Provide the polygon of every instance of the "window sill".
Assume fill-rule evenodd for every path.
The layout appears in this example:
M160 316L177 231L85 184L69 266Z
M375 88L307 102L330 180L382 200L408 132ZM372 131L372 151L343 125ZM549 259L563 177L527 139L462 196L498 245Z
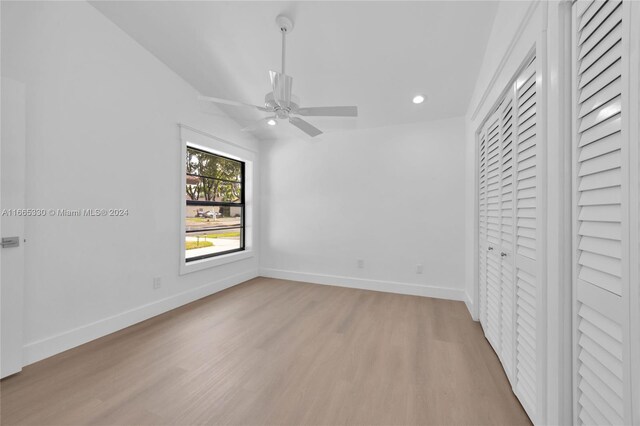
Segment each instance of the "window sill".
M254 255L252 250L247 249L243 251L200 260L194 261L187 263L183 260L180 269L180 275L181 275L227 264L250 258Z

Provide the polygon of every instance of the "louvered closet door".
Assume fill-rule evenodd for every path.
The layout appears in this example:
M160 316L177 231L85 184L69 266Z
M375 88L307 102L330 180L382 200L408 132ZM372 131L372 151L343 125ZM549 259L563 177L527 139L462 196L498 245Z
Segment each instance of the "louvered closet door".
M488 248L487 239L487 190L486 167L486 134L484 131L480 134L479 159L479 260L479 304L480 315L479 319L484 328L486 327L487 313L487 252Z
M501 161L500 118L497 112L489 118L487 125L487 245L487 319L485 333L497 353L500 353L501 331L501 280L502 274L499 253L501 237L500 233L501 211Z
M629 339L629 154L628 114L625 110L628 95L623 88L628 86L628 46L629 22L625 22L629 5L618 1L579 1L574 6L574 145L573 149L574 205L574 405L575 422L582 424L632 424L631 413Z
M512 377L513 366L514 312L513 306L514 300L514 266L513 262L514 226L514 131L515 127L513 93L509 93L498 109L501 121L501 175L500 184L501 202L500 211L501 215L500 234L501 285L500 292L501 328L500 357L508 377Z
M538 130L537 119L537 81L536 62L535 57L517 79L515 88L514 107L515 130L514 163L515 185L514 189L515 199L515 304L515 354L514 389L523 406L535 423L538 403L538 363L537 322L539 279L537 269L537 260L539 256L539 239L538 230L540 189L538 169L539 147L537 135Z
M487 338L498 355L516 394L532 420L536 421L542 395L538 377L542 376L540 351L539 336L546 330L538 326L540 305L541 283L538 260L541 240L540 217L541 188L538 162L541 148L538 138L538 94L540 82L538 78L536 57L530 60L486 123L479 135L480 165L479 195L480 309L480 320Z

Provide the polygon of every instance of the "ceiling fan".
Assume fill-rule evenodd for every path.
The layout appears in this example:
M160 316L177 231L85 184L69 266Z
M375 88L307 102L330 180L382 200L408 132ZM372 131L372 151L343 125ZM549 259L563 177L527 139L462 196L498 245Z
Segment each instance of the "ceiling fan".
M275 19L282 35L282 72L269 71L272 91L265 96L265 106L260 106L234 101L212 97L200 96L199 99L220 104L249 107L265 112L273 113L274 115L265 119L269 125L277 125L277 119L286 120L293 125L312 137L322 134L322 131L298 116L353 117L358 117L357 106L300 107L299 100L292 92L292 77L285 74L286 35L293 30L293 21L284 15L280 15Z

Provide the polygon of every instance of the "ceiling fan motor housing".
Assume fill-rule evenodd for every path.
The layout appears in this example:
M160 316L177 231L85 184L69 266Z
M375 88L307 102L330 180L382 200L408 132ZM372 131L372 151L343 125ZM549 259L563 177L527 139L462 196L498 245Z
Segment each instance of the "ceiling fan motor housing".
M282 108L276 101L273 92L269 92L269 93L265 95L265 107L268 109L273 110L278 118L287 118L290 113L295 113L299 108L299 99L296 95L291 95L291 99L288 108Z

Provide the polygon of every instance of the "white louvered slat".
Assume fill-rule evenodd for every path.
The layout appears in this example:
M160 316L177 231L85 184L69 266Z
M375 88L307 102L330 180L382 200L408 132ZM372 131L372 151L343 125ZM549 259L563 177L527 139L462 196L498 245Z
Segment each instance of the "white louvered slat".
M590 22L596 13L606 4L606 0L595 0L592 6L588 8L588 9L581 17L578 21L578 29L581 30L586 24Z
M621 188L617 187L611 187L609 188L604 188L591 190L582 192L578 200L578 206L599 205L605 205L621 203L622 197Z
M596 174L582 176L578 184L578 191L584 191L598 188L615 187L620 187L621 177L621 172L619 168L616 168ZM580 158L579 154L577 158Z
M606 424L623 425L623 420L616 410L618 407L622 407L621 403L617 403L612 406L603 396L601 389L595 390L587 380L581 379L578 388L582 391L584 395L588 396L590 400L595 402L595 406L604 417L606 420Z
M574 305L575 421L581 424L615 425L630 424L627 407L630 401L627 393L628 373L628 350L626 332L623 323L628 316L628 303L623 303L623 297L628 291L627 265L628 249L625 243L626 193L627 189L625 149L628 142L623 134L624 106L624 3L618 0L586 2L579 0L574 7L574 107L575 111L574 146L574 271L575 301Z
M592 222L583 222L579 223L578 234L581 238L587 236L613 240L619 243L622 237L621 227L621 223Z
M624 409L623 390L623 331L621 326L599 310L599 306L590 306L585 303L579 303L577 328L578 332L578 351L577 355L579 379L578 390L582 395L586 395L593 406L587 407L583 406L579 409L590 411L595 409L604 420L604 424L623 424Z
M587 114L599 107L604 103L612 99L621 93L621 79L617 78L611 83L604 87L598 92L582 103L579 107L579 118L583 117ZM610 53L615 54L615 50L611 50Z
M579 48L578 59L586 61L585 65L591 65L595 60L595 58L599 58L605 54L609 49L621 39L621 26L617 14L607 17L607 22L598 29L599 34L595 34L584 42ZM604 66L608 65L612 62L605 58L601 60ZM580 83L579 87L583 87L583 83ZM591 58L586 56L591 54ZM621 14L621 9L618 10Z
M621 71L621 62L617 61L611 66L605 69L583 87L580 89L579 102L583 102L596 94L596 93L607 85L613 82L619 78ZM585 71L588 69L586 66ZM596 66L595 64L591 66Z
M582 117L578 131L583 132L619 114L621 110L621 97L617 95L617 97L599 106L597 110L589 114Z
M621 154L620 150L615 150L606 154L585 160L585 161L580 162L578 173L578 177L614 169L619 169L621 165Z
M611 292L615 294L620 294L622 287L622 281L619 277L606 273L583 263L578 265L579 270L577 277L585 282L589 283L600 288Z
M613 257L605 256L586 251L580 252L578 264L583 265L592 265L598 268L597 270L617 277L621 277L621 260Z
M612 239L597 238L586 236L582 236L578 248L583 252L588 252L611 256L618 259L622 259L622 247L620 241L610 240Z
M596 144L590 144L583 147L580 151L578 160L581 164L584 161L592 159L602 155L610 153L621 149L621 136L619 132L604 137Z
M617 11L621 12L620 8L621 4L621 0L610 0L605 2L601 9L598 11L596 16L582 26L578 40L578 45L581 46L588 38L595 37L601 38L606 32L598 34L599 29L607 25L607 18L608 18ZM621 14L616 17L616 21L621 20Z

